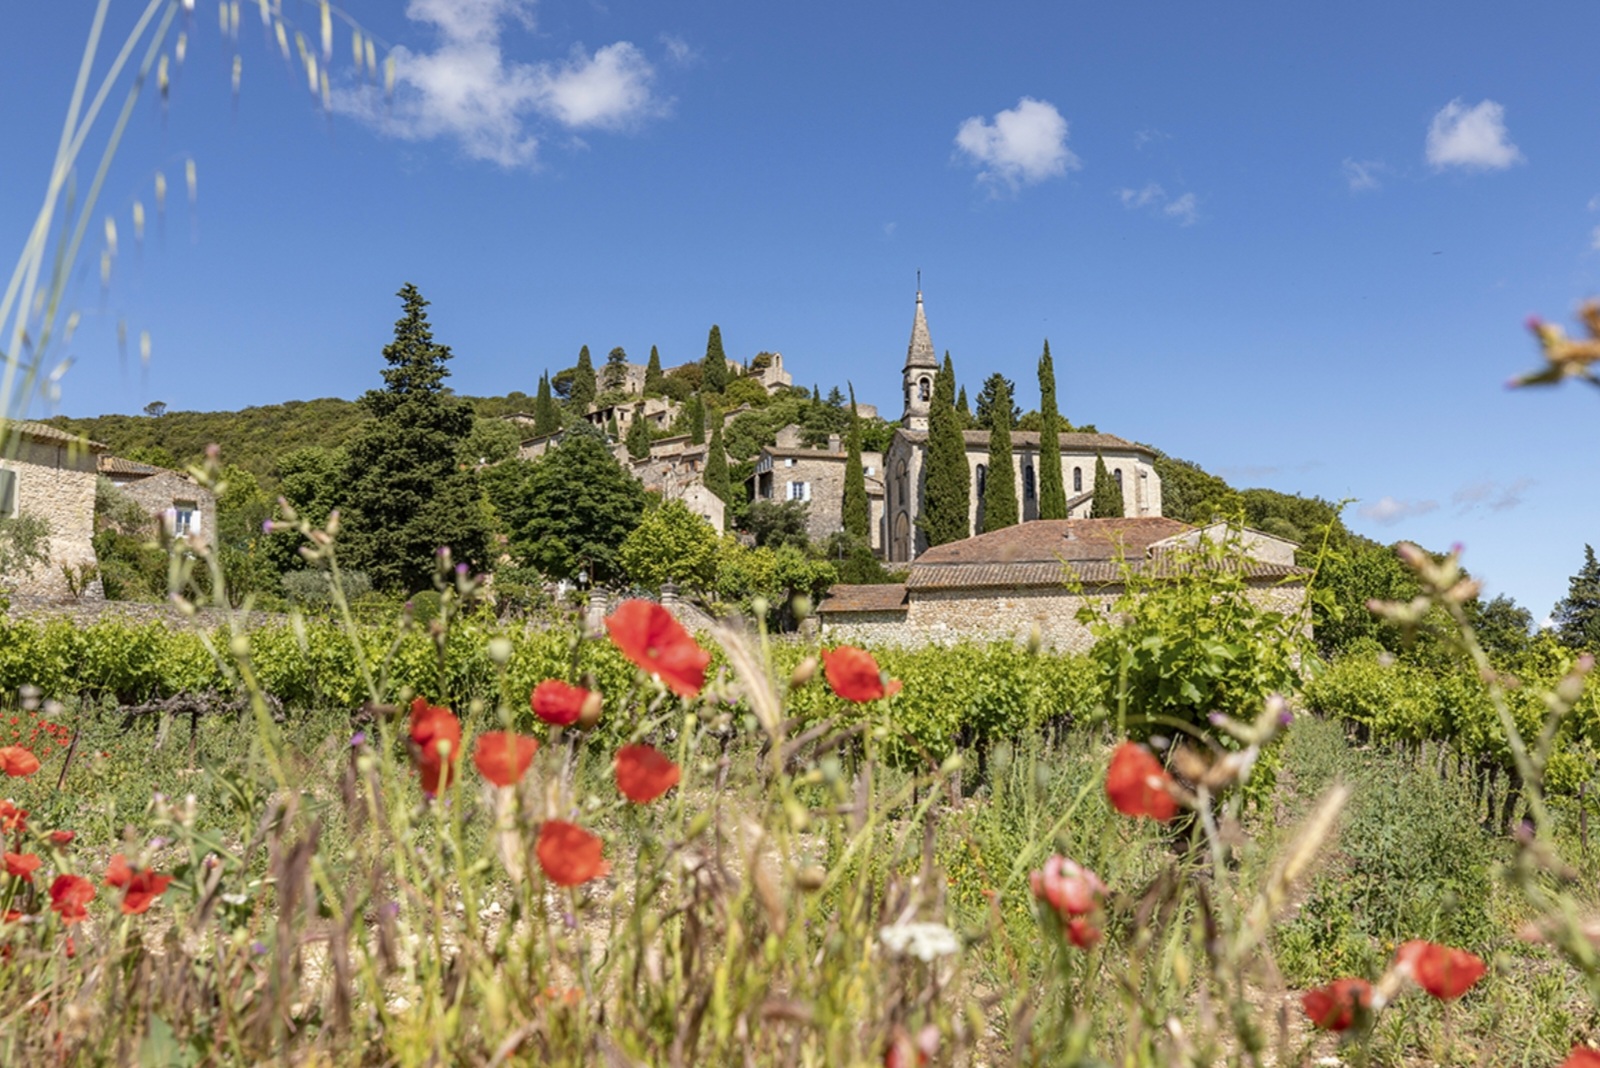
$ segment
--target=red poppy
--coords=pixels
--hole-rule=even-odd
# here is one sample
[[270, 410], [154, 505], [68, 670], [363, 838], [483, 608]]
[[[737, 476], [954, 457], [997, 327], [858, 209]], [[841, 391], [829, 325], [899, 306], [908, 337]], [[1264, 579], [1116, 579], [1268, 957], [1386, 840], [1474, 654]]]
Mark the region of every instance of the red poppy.
[[6, 852], [2, 855], [7, 874], [32, 882], [32, 873], [43, 863], [36, 854], [29, 853], [21, 854]]
[[158, 874], [149, 869], [141, 869], [132, 873], [126, 885], [121, 910], [125, 914], [139, 914], [145, 912], [157, 896], [161, 896], [173, 880], [172, 876]]
[[555, 679], [547, 679], [537, 684], [530, 697], [530, 704], [535, 715], [541, 720], [554, 726], [570, 726], [579, 719], [583, 706], [589, 695], [589, 691]]
[[538, 746], [537, 740], [516, 733], [495, 731], [479, 735], [475, 744], [473, 761], [482, 777], [497, 786], [504, 787], [513, 785], [522, 778], [530, 766]]
[[77, 875], [63, 874], [57, 876], [50, 887], [51, 909], [59, 913], [64, 924], [72, 924], [87, 918], [87, 904], [96, 894], [96, 887], [87, 879]]
[[1102, 936], [1102, 932], [1087, 917], [1074, 917], [1066, 923], [1066, 930], [1069, 941], [1078, 948], [1088, 950], [1098, 943]]
[[1123, 814], [1136, 817], [1146, 816], [1164, 822], [1172, 819], [1177, 813], [1177, 804], [1166, 787], [1173, 781], [1155, 756], [1147, 748], [1126, 740], [1114, 752], [1107, 772], [1106, 791], [1113, 806]]
[[678, 784], [681, 775], [679, 766], [653, 747], [646, 744], [635, 744], [622, 747], [616, 754], [615, 763], [616, 782], [621, 793], [631, 801], [641, 804], [651, 802]]
[[38, 771], [41, 765], [37, 757], [26, 748], [19, 746], [0, 747], [0, 770], [7, 775], [15, 777], [27, 777]]
[[1562, 1063], [1560, 1068], [1600, 1068], [1600, 1051], [1584, 1046], [1574, 1046], [1569, 1055]]
[[631, 600], [624, 603], [605, 621], [611, 640], [624, 655], [637, 666], [659, 676], [673, 692], [681, 697], [694, 697], [704, 686], [705, 672], [711, 658], [665, 608], [653, 601]]
[[1306, 992], [1301, 999], [1305, 1013], [1313, 1025], [1324, 1030], [1341, 1031], [1349, 1029], [1356, 1021], [1358, 1010], [1371, 1010], [1372, 987], [1366, 980], [1358, 978], [1344, 978]]
[[48, 838], [54, 845], [63, 847], [71, 843], [76, 836], [74, 831], [67, 830], [56, 830], [49, 833]]
[[459, 719], [448, 709], [429, 705], [423, 697], [417, 697], [412, 704], [410, 722], [410, 737], [415, 749], [415, 757], [423, 791], [430, 796], [436, 796], [446, 782], [453, 777], [452, 772], [461, 747], [461, 729]]
[[565, 886], [577, 886], [606, 873], [610, 867], [602, 857], [602, 840], [573, 823], [556, 820], [547, 820], [541, 827], [536, 847], [536, 856], [545, 874], [552, 882]]
[[825, 676], [834, 693], [849, 701], [860, 703], [873, 701], [898, 693], [901, 687], [900, 680], [892, 680], [886, 685], [875, 659], [866, 651], [850, 646], [841, 646], [822, 653]]
[[0, 830], [21, 832], [26, 830], [26, 817], [29, 811], [17, 807], [10, 799], [0, 801]]
[[133, 869], [127, 864], [125, 856], [120, 853], [111, 855], [104, 878], [107, 885], [117, 888], [124, 888], [128, 886], [133, 874]]
[[1396, 955], [1396, 966], [1413, 979], [1433, 997], [1443, 1000], [1456, 999], [1473, 986], [1486, 972], [1486, 965], [1479, 957], [1467, 951], [1444, 946], [1421, 940], [1412, 940], [1400, 945]]
[[1088, 915], [1097, 909], [1107, 889], [1095, 873], [1071, 860], [1059, 855], [1053, 855], [1046, 860], [1043, 869], [1030, 874], [1030, 884], [1035, 897], [1053, 907], [1064, 920]]

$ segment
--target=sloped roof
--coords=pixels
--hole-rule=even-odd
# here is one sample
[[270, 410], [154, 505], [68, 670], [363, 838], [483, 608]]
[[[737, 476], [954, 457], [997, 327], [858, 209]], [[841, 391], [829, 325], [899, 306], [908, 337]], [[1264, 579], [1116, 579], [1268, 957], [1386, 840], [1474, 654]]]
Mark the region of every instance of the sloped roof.
[[61, 445], [76, 445], [84, 447], [93, 452], [110, 452], [110, 446], [68, 432], [48, 424], [30, 421], [8, 420], [3, 423], [3, 432], [0, 432], [0, 444], [3, 444], [4, 435], [13, 432], [36, 441], [40, 441]]
[[[1124, 569], [1143, 576], [1169, 577], [1181, 573], [1190, 565], [1175, 563], [1170, 557], [1160, 556], [1150, 559], [1133, 559], [1123, 563], [1107, 560], [1096, 560], [984, 564], [912, 565], [905, 588], [913, 591], [992, 588], [1001, 587], [1060, 587], [1073, 583], [1089, 587], [1122, 584], [1125, 579]], [[1245, 558], [1232, 560], [1225, 565], [1228, 570], [1238, 571], [1249, 581], [1272, 581], [1298, 578], [1311, 574], [1306, 568]]]
[[97, 467], [100, 474], [113, 475], [151, 476], [169, 470], [158, 466], [129, 460], [122, 457], [107, 454], [97, 457]]
[[937, 369], [939, 365], [931, 339], [925, 315], [921, 291], [918, 289], [916, 299], [913, 328], [908, 348], [906, 368], [916, 367]]
[[1115, 560], [1120, 555], [1129, 559], [1142, 558], [1151, 544], [1195, 529], [1189, 525], [1163, 516], [1128, 518], [1029, 521], [931, 548], [917, 558], [916, 564], [967, 564], [1056, 563], [1062, 560]]
[[906, 584], [864, 584], [860, 585], [836, 584], [831, 588], [827, 597], [816, 609], [821, 613], [858, 612], [903, 612], [907, 609]]

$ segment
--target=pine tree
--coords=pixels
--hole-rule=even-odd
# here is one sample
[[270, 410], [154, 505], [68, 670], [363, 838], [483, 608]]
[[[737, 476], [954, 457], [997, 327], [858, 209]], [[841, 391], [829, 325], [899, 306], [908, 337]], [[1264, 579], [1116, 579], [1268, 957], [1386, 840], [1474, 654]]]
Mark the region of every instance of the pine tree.
[[569, 402], [573, 410], [579, 414], [584, 414], [593, 403], [597, 394], [597, 381], [588, 346], [584, 344], [581, 348], [569, 396]]
[[996, 371], [987, 378], [976, 400], [975, 416], [977, 428], [991, 431], [1001, 422], [1005, 422], [1007, 430], [1014, 429], [1021, 414], [1021, 410], [1008, 399], [1004, 405], [997, 404], [997, 393], [1003, 389], [1007, 398], [1015, 397], [1015, 384], [1000, 373]]
[[1060, 419], [1056, 394], [1056, 385], [1049, 345], [1046, 338], [1038, 367], [1043, 425], [1040, 435], [1039, 458], [1039, 514], [1041, 519], [1068, 519], [1067, 502], [1059, 441]]
[[404, 594], [431, 587], [436, 550], [449, 545], [456, 560], [478, 570], [487, 565], [491, 532], [474, 470], [458, 463], [458, 448], [473, 430], [472, 408], [449, 395], [444, 385], [450, 349], [434, 342], [425, 311], [427, 302], [409, 282], [399, 292], [405, 312], [395, 325], [394, 340], [382, 350], [388, 366], [382, 373], [385, 387], [367, 392], [360, 401], [370, 417], [350, 443], [346, 470], [345, 561], [352, 569], [365, 570], [375, 588]]
[[843, 492], [842, 515], [843, 529], [852, 536], [870, 544], [870, 506], [866, 489], [862, 456], [861, 424], [857, 411], [852, 383], [850, 387], [850, 423], [847, 441], [847, 452]]
[[648, 423], [644, 417], [641, 409], [635, 411], [634, 417], [626, 436], [626, 445], [630, 457], [637, 460], [649, 456], [652, 438]]
[[[997, 417], [989, 436], [989, 448], [986, 479], [982, 507], [982, 528], [986, 532], [1017, 524], [1019, 517], [1015, 482], [1016, 472], [1011, 442], [1011, 430], [1006, 420]], [[1006, 381], [1001, 378], [994, 388], [992, 409], [996, 414], [1010, 410], [1011, 403]]]
[[1570, 578], [1568, 595], [1555, 606], [1552, 612], [1552, 624], [1558, 639], [1569, 647], [1600, 652], [1600, 566], [1592, 546], [1585, 544], [1585, 557], [1582, 569]]
[[726, 504], [731, 504], [731, 485], [727, 458], [723, 443], [722, 420], [719, 413], [712, 409], [712, 426], [703, 476], [704, 485]]
[[709, 331], [706, 353], [702, 362], [702, 387], [705, 391], [720, 393], [726, 389], [729, 381], [729, 374], [719, 326], [714, 324]]
[[1120, 518], [1124, 516], [1125, 510], [1122, 487], [1109, 473], [1101, 454], [1097, 452], [1091, 504], [1091, 518]]
[[967, 538], [970, 534], [971, 483], [963, 432], [952, 399], [955, 387], [953, 364], [947, 351], [942, 369], [936, 377], [929, 412], [929, 432], [924, 464], [923, 510], [918, 522], [929, 547]]
[[560, 409], [552, 395], [550, 379], [547, 371], [540, 380], [533, 413], [535, 422], [534, 429], [535, 436], [542, 436], [550, 434], [560, 429], [561, 423]]
[[657, 347], [653, 344], [646, 370], [643, 391], [646, 396], [659, 395], [663, 390], [665, 379]]
[[602, 380], [603, 388], [608, 391], [624, 390], [627, 383], [627, 356], [625, 350], [619, 346], [613, 348], [608, 355]]

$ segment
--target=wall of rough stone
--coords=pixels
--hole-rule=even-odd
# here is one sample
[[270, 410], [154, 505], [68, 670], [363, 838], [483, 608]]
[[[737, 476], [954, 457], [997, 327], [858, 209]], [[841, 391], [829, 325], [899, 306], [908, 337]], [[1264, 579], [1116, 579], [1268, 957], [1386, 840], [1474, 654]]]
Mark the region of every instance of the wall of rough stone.
[[[98, 600], [73, 601], [50, 597], [17, 595], [12, 597], [8, 615], [12, 619], [31, 619], [43, 622], [54, 619], [67, 619], [80, 626], [87, 626], [103, 620], [123, 620], [133, 623], [159, 622], [180, 629], [195, 627], [202, 629], [214, 629], [227, 621], [226, 614], [215, 609], [199, 609], [193, 617], [185, 615], [168, 604]], [[288, 616], [253, 611], [247, 617], [248, 625], [254, 627], [286, 621]]]
[[[92, 543], [97, 472], [94, 453], [64, 445], [24, 438], [14, 459], [0, 461], [0, 465], [15, 474], [17, 510], [44, 518], [50, 525], [50, 561], [35, 566], [29, 575], [0, 576], [0, 584], [23, 596], [60, 597], [71, 596], [61, 565], [79, 566], [97, 563]], [[83, 596], [95, 600], [104, 597], [99, 580], [95, 579]]]
[[214, 494], [178, 472], [166, 471], [158, 474], [118, 484], [119, 490], [138, 503], [143, 510], [160, 522], [177, 501], [194, 501], [201, 514], [199, 534], [208, 543], [215, 539], [216, 531], [216, 500]]

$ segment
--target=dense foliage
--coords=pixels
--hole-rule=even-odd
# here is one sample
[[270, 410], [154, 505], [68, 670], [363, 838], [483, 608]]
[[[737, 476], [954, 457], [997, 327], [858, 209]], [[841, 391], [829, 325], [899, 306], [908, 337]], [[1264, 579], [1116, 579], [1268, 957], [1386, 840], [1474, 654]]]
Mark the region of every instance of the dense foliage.
[[1038, 367], [1038, 376], [1041, 394], [1041, 416], [1038, 483], [1039, 505], [1039, 518], [1047, 520], [1059, 520], [1068, 518], [1067, 501], [1059, 442], [1061, 419], [1057, 402], [1055, 377], [1048, 339], [1046, 339]]
[[[1012, 449], [1010, 420], [995, 419], [989, 433], [988, 463], [981, 504], [980, 527], [985, 532], [1016, 525], [1019, 520], [1019, 507], [1016, 488], [1016, 464]], [[1002, 411], [1010, 406], [1008, 383], [1002, 377], [993, 376], [999, 380], [994, 382], [993, 402]]]
[[929, 428], [923, 462], [923, 508], [917, 522], [928, 547], [936, 546], [971, 536], [971, 481], [962, 426], [954, 407], [955, 373], [947, 351], [941, 370], [935, 377], [929, 412]]

